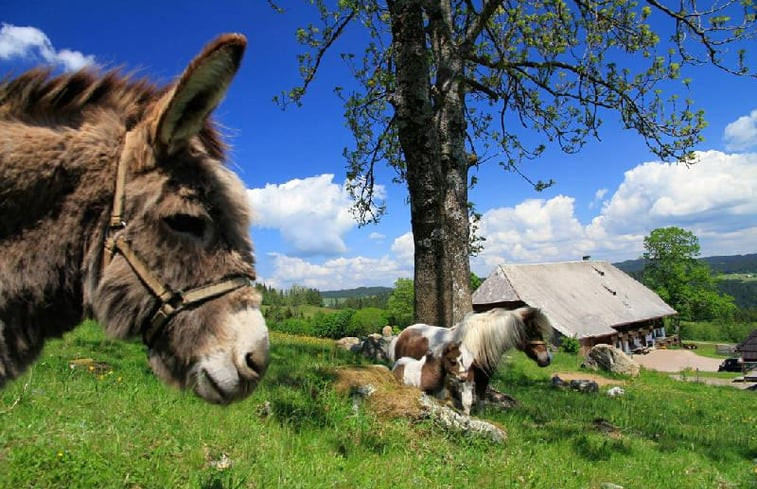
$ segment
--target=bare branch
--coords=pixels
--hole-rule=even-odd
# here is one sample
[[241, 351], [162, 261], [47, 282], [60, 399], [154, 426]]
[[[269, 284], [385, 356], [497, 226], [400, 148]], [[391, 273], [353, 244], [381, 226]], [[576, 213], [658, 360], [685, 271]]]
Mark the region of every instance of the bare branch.
[[[502, 4], [501, 0], [486, 0], [480, 13], [476, 17], [474, 22], [469, 27], [461, 43], [461, 46], [464, 52], [469, 51], [474, 45], [479, 36], [498, 8]], [[468, 4], [475, 13], [475, 11], [470, 4]]]

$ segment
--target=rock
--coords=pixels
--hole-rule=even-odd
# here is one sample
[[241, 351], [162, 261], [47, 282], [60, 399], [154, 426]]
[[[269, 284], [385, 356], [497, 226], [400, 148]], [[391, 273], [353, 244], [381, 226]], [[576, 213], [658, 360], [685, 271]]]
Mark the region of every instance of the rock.
[[561, 379], [558, 375], [554, 375], [551, 379], [551, 384], [553, 387], [560, 388], [565, 388], [567, 384], [566, 383], [565, 381]]
[[639, 375], [640, 369], [640, 365], [620, 350], [610, 345], [601, 344], [595, 346], [588, 352], [582, 365], [585, 368], [596, 371], [601, 370], [617, 374], [628, 375], [635, 377]]
[[561, 389], [569, 388], [578, 392], [589, 393], [598, 392], [599, 386], [597, 382], [589, 379], [577, 379], [566, 382], [557, 375], [554, 375], [551, 380], [552, 386]]
[[600, 489], [624, 489], [623, 486], [618, 485], [613, 483], [605, 482], [600, 485]]
[[430, 418], [445, 429], [472, 434], [485, 437], [496, 443], [502, 443], [507, 439], [507, 435], [505, 431], [491, 423], [462, 414], [451, 408], [440, 404], [433, 398], [423, 393], [420, 398], [421, 406], [426, 409]]
[[515, 408], [518, 404], [518, 401], [513, 397], [507, 394], [498, 391], [490, 386], [487, 389], [483, 400], [478, 400], [478, 402], [486, 402], [488, 407], [495, 407], [503, 410]]
[[598, 392], [599, 388], [597, 382], [590, 380], [570, 380], [570, 388], [577, 391], [584, 393], [593, 393]]
[[387, 354], [386, 353], [388, 345], [391, 341], [391, 337], [387, 337], [380, 334], [370, 334], [363, 341], [359, 351], [369, 359], [380, 362], [388, 362]]
[[610, 397], [621, 397], [625, 395], [625, 392], [623, 388], [616, 386], [611, 388], [605, 393]]
[[382, 328], [382, 336], [385, 337], [392, 337], [393, 335], [393, 330], [391, 326], [387, 325]]
[[336, 341], [336, 345], [340, 348], [346, 350], [355, 352], [360, 351], [361, 343], [362, 343], [360, 339], [356, 337], [344, 337]]

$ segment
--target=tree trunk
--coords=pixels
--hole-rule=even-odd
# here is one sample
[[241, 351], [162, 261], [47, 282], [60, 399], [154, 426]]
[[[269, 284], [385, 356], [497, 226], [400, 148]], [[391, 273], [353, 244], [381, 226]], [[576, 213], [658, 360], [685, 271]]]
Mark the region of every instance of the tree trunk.
[[[393, 45], [397, 78], [397, 91], [393, 101], [399, 136], [406, 163], [406, 178], [410, 197], [412, 226], [415, 248], [415, 312], [417, 321], [435, 325], [450, 326], [459, 321], [471, 308], [469, 253], [469, 232], [467, 186], [467, 162], [464, 149], [464, 105], [459, 80], [461, 62], [454, 59], [454, 49], [437, 36], [433, 36], [438, 66], [436, 83], [432, 89], [422, 6], [424, 2], [417, 0], [395, 0], [388, 3], [391, 12]], [[429, 20], [432, 27], [439, 18]]]

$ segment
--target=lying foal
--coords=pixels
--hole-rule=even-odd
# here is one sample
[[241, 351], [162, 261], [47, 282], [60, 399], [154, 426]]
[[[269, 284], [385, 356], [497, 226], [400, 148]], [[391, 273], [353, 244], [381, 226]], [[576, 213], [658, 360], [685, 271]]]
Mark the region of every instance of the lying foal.
[[408, 357], [402, 357], [395, 362], [392, 370], [396, 378], [403, 384], [419, 388], [425, 392], [440, 399], [451, 398], [456, 407], [462, 408], [466, 414], [470, 414], [470, 410], [473, 403], [473, 393], [474, 387], [472, 371], [464, 367], [463, 356], [460, 342], [450, 342], [445, 345], [440, 356], [436, 356], [430, 351], [419, 360]]

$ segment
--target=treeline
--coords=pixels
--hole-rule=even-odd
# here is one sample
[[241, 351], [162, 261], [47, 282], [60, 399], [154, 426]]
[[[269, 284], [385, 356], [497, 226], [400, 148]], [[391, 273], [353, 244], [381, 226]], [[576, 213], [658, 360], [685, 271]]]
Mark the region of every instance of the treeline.
[[748, 280], [726, 279], [720, 279], [717, 283], [718, 289], [729, 296], [733, 297], [735, 303], [743, 310], [751, 310], [757, 312], [757, 279]]
[[323, 303], [324, 306], [336, 309], [360, 309], [370, 307], [385, 309], [392, 291], [376, 293], [376, 295], [364, 296], [338, 297], [329, 298], [324, 296]]
[[371, 307], [360, 309], [343, 309], [331, 312], [318, 311], [310, 317], [300, 314], [296, 317], [276, 319], [269, 309], [266, 315], [268, 325], [272, 330], [291, 334], [339, 339], [346, 336], [365, 336], [372, 333], [379, 333], [389, 322], [388, 314], [385, 310]]
[[263, 305], [283, 307], [284, 306], [293, 307], [305, 305], [317, 306], [319, 307], [323, 305], [323, 299], [321, 294], [317, 289], [304, 287], [295, 285], [287, 290], [279, 290], [264, 284], [259, 284], [255, 287], [261, 292], [263, 299]]
[[[257, 287], [263, 297], [263, 305], [275, 307], [295, 307], [305, 305], [320, 307], [328, 307], [334, 309], [359, 309], [371, 307], [382, 309], [386, 308], [392, 289], [384, 287], [354, 289], [354, 291], [335, 291], [323, 293], [316, 289], [295, 285], [286, 290], [280, 290], [264, 284], [258, 284]], [[358, 295], [351, 292], [359, 292], [363, 291], [366, 295]], [[339, 292], [344, 292], [344, 296], [338, 296]], [[371, 291], [372, 295], [367, 295]]]

